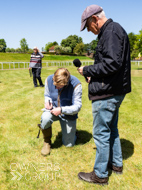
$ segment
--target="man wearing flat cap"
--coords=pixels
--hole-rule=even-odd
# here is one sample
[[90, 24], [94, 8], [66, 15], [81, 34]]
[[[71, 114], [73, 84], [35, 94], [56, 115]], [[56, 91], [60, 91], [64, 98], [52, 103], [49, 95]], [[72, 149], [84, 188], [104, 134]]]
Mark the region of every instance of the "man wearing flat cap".
[[32, 69], [33, 79], [34, 87], [35, 87], [39, 86], [37, 84], [37, 79], [38, 79], [40, 86], [40, 87], [44, 87], [42, 80], [40, 75], [41, 75], [42, 62], [42, 58], [44, 57], [42, 53], [41, 53], [37, 47], [34, 47], [33, 49], [34, 51], [31, 55], [30, 63], [29, 68], [30, 69]]
[[92, 5], [87, 7], [84, 11], [82, 15], [81, 22], [81, 32], [87, 27], [88, 32], [90, 31], [96, 35], [98, 35], [98, 42], [96, 50], [94, 65], [86, 66], [78, 68], [79, 73], [84, 76], [89, 78], [89, 98], [92, 102], [93, 124], [93, 135], [94, 141], [96, 145], [96, 157], [94, 166], [93, 171], [89, 173], [81, 172], [78, 175], [79, 179], [92, 183], [103, 185], [108, 184], [108, 169], [110, 169], [114, 172], [118, 174], [122, 174], [123, 170], [122, 155], [121, 146], [118, 129], [118, 120], [119, 108], [124, 98], [127, 93], [131, 92], [130, 60], [130, 47], [128, 37], [124, 29], [117, 23], [116, 23], [111, 19], [107, 19], [103, 10], [103, 8], [97, 5]]

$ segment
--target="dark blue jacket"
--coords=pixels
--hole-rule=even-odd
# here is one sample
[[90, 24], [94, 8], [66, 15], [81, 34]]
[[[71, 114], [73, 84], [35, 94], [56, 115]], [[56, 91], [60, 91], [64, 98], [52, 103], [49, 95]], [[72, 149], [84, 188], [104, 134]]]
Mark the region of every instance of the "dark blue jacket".
[[[47, 79], [48, 87], [50, 94], [50, 98], [51, 96], [53, 106], [58, 107], [67, 106], [71, 106], [72, 104], [72, 99], [74, 90], [77, 85], [81, 83], [80, 82], [76, 77], [71, 75], [69, 80], [68, 85], [64, 86], [63, 88], [58, 90], [57, 88], [56, 90], [56, 86], [53, 83], [53, 76], [55, 75], [49, 75]], [[62, 114], [62, 117], [66, 119], [74, 120], [78, 118], [77, 114], [72, 115], [68, 115]]]
[[99, 39], [96, 49], [95, 60], [94, 65], [87, 66], [83, 68], [83, 73], [85, 77], [91, 77], [91, 81], [89, 85], [89, 99], [92, 100], [96, 100], [101, 99], [115, 95], [120, 95], [128, 93], [131, 91], [131, 81], [130, 72], [131, 68], [130, 63], [130, 49], [129, 40], [127, 35], [125, 31], [119, 24], [112, 21], [112, 19], [108, 19], [104, 25], [102, 27], [98, 36], [98, 41]]

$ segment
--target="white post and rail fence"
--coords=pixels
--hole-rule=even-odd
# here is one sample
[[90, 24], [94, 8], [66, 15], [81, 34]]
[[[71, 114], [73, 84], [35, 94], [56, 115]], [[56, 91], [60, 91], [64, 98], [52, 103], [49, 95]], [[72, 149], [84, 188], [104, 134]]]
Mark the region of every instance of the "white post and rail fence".
[[[19, 69], [25, 69], [29, 68], [29, 62], [0, 62], [0, 70], [4, 70]], [[71, 61], [50, 61], [46, 62], [43, 62], [42, 64], [43, 68], [44, 68], [52, 66], [62, 67], [73, 66], [73, 62]], [[142, 61], [131, 61], [131, 65], [132, 64], [139, 68], [141, 65], [142, 67]], [[80, 61], [82, 62], [82, 66], [89, 65], [93, 64], [95, 62], [93, 61]]]

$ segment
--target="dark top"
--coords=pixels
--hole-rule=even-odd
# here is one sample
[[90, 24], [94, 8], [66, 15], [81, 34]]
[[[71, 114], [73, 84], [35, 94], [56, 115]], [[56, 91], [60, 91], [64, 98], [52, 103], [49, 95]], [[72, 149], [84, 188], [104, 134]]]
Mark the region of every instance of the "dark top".
[[44, 57], [42, 53], [40, 52], [36, 53], [38, 54], [32, 53], [31, 56], [30, 63], [29, 67], [34, 68], [40, 68], [38, 67], [42, 68], [42, 58]]
[[[53, 106], [58, 107], [67, 106], [71, 106], [72, 104], [73, 94], [74, 90], [79, 83], [80, 85], [80, 82], [76, 77], [71, 75], [69, 80], [68, 84], [61, 89], [56, 89], [56, 87], [53, 83], [53, 76], [55, 75], [49, 75], [47, 79], [48, 87], [50, 94], [51, 99], [52, 97]], [[62, 117], [66, 119], [73, 120], [77, 119], [78, 118], [78, 114], [70, 115], [68, 115], [62, 114]]]
[[102, 27], [98, 36], [99, 41], [97, 45], [96, 50], [94, 65], [86, 66], [84, 67], [83, 72], [84, 76], [87, 77], [91, 77], [91, 81], [89, 84], [89, 99], [92, 100], [97, 100], [116, 95], [120, 95], [128, 93], [131, 91], [131, 77], [130, 72], [131, 68], [130, 59], [130, 48], [128, 36], [124, 29], [117, 23], [113, 22], [113, 20], [112, 19], [108, 19]]

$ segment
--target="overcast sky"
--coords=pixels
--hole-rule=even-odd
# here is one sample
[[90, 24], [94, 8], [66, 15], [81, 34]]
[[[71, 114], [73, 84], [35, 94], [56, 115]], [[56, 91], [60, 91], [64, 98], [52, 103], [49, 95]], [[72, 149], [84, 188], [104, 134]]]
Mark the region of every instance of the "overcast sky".
[[8, 47], [12, 48], [16, 48], [20, 47], [20, 40], [24, 37], [27, 41], [29, 48], [36, 46], [41, 50], [42, 47], [45, 47], [45, 44], [49, 42], [57, 41], [60, 46], [61, 41], [66, 38], [70, 35], [77, 35], [82, 38], [84, 43], [89, 43], [97, 37], [90, 32], [88, 34], [87, 30], [80, 32], [81, 20], [81, 16], [83, 12], [86, 7], [92, 4], [96, 4], [100, 6], [104, 9], [107, 18], [112, 18], [114, 21], [119, 23], [123, 26], [127, 33], [133, 32], [137, 35], [142, 28], [142, 0], [134, 0], [136, 1], [128, 0], [121, 0], [117, 1], [113, 0], [95, 0], [70, 0], [72, 1], [64, 0], [3, 0], [5, 1], [0, 0], [0, 39], [4, 38]]

